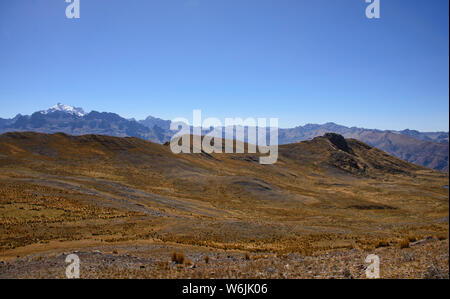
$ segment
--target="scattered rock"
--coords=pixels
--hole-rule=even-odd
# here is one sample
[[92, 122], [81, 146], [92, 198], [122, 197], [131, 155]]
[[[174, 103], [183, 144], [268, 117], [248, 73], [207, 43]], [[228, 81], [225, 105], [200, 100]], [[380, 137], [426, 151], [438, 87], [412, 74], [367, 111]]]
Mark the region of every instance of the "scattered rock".
[[443, 279], [448, 278], [448, 272], [446, 277], [443, 271], [438, 268], [435, 264], [432, 265], [430, 265], [427, 269], [427, 271], [424, 278], [427, 279]]
[[428, 236], [426, 239], [422, 239], [415, 242], [413, 242], [409, 245], [413, 246], [422, 245], [430, 242], [434, 240], [432, 236]]
[[353, 278], [350, 271], [351, 270], [345, 269], [343, 274], [345, 278], [350, 279], [352, 279]]
[[403, 257], [405, 261], [409, 262], [414, 261], [414, 255], [411, 253], [407, 252], [403, 252]]
[[350, 147], [349, 147], [347, 142], [343, 136], [339, 134], [333, 133], [327, 133], [323, 136], [328, 139], [329, 139], [332, 144], [337, 148], [345, 152], [349, 153], [353, 153], [353, 152]]
[[274, 274], [277, 270], [275, 268], [271, 267], [270, 268], [266, 268], [265, 271], [266, 272], [270, 274]]

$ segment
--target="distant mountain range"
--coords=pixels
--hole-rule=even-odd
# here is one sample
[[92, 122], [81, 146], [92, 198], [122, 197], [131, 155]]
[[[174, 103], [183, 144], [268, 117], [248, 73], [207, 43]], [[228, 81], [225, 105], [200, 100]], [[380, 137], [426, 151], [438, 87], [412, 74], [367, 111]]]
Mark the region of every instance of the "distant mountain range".
[[421, 132], [409, 130], [397, 131], [369, 129], [342, 126], [332, 123], [328, 123], [321, 125], [316, 125], [310, 124], [290, 129], [279, 129], [279, 143], [283, 144], [312, 139], [312, 138], [323, 135], [328, 132], [337, 133], [342, 135], [346, 138], [353, 138], [385, 151], [392, 155], [412, 163], [440, 170], [449, 171], [449, 132]]
[[[114, 113], [92, 111], [86, 114], [83, 109], [59, 103], [47, 110], [35, 112], [31, 115], [18, 115], [11, 119], [0, 119], [0, 133], [19, 131], [31, 131], [43, 133], [52, 133], [61, 132], [73, 135], [95, 134], [122, 137], [135, 137], [161, 144], [169, 141], [174, 132], [170, 130], [170, 121], [157, 118], [150, 116], [143, 120], [126, 119]], [[322, 136], [326, 133], [337, 133], [342, 135], [346, 138], [354, 138], [385, 151], [401, 159], [420, 165], [444, 171], [449, 171], [449, 132], [421, 132], [413, 130], [398, 131], [369, 129], [342, 126], [334, 123], [325, 124], [309, 124], [287, 129], [279, 129], [279, 144], [287, 144], [312, 139], [318, 136]]]
[[68, 134], [75, 135], [96, 134], [120, 137], [136, 137], [158, 143], [162, 143], [170, 139], [169, 131], [156, 126], [148, 127], [140, 123], [133, 120], [128, 120], [114, 113], [101, 112], [93, 111], [89, 113], [85, 113], [82, 108], [76, 108], [59, 103], [49, 109], [36, 112], [31, 115], [18, 115], [12, 119], [0, 119], [0, 132], [23, 131], [31, 131], [43, 133], [51, 133], [62, 132]]

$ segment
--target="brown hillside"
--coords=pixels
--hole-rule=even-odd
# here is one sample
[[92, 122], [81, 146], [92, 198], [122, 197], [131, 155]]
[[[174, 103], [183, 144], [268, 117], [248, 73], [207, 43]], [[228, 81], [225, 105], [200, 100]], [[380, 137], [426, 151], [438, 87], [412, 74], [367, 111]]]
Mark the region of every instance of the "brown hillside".
[[403, 161], [358, 141], [331, 134], [308, 141], [280, 146], [278, 163], [271, 165], [261, 165], [258, 161], [259, 154], [173, 154], [169, 147], [133, 138], [124, 138], [93, 135], [71, 136], [63, 134], [7, 133], [0, 136], [0, 258], [32, 253], [46, 244], [71, 248], [106, 242], [112, 246], [140, 242], [156, 242], [162, 246], [177, 244], [193, 246], [198, 250], [209, 248], [215, 250], [238, 250], [251, 252], [294, 253], [309, 255], [337, 249], [353, 248], [374, 249], [379, 240], [395, 243], [410, 235], [420, 238], [431, 234], [448, 233], [448, 188], [448, 174], [420, 167]]

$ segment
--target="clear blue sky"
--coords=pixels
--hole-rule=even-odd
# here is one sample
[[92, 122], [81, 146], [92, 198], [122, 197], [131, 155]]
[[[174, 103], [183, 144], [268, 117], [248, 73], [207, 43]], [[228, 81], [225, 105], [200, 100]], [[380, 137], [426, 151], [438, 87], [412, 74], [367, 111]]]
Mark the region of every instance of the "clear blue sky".
[[384, 129], [449, 130], [449, 0], [381, 0], [381, 20], [370, 20], [365, 17], [365, 0], [81, 0], [81, 19], [65, 19], [65, 0], [0, 0], [0, 117], [11, 117], [18, 113], [29, 114], [60, 102], [90, 110], [115, 112], [125, 117], [144, 118], [148, 115], [169, 119], [180, 117], [192, 118], [192, 109], [202, 109], [204, 116], [225, 117], [278, 117], [281, 127], [291, 127], [308, 123], [334, 122], [345, 125]]

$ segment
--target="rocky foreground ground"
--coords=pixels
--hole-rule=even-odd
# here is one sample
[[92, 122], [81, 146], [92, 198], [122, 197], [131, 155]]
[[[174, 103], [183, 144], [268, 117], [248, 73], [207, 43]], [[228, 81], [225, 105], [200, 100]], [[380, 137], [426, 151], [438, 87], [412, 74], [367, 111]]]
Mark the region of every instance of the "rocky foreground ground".
[[[409, 248], [400, 248], [395, 246], [381, 247], [370, 252], [356, 249], [350, 249], [326, 252], [312, 256], [305, 256], [297, 254], [278, 255], [266, 253], [247, 253], [235, 251], [219, 251], [212, 249], [174, 245], [170, 246], [158, 243], [133, 245], [98, 246], [70, 251], [59, 249], [0, 261], [0, 278], [66, 278], [66, 257], [70, 254], [76, 254], [80, 260], [80, 278], [270, 278], [285, 279], [296, 278], [339, 279], [366, 278], [366, 269], [369, 264], [364, 261], [369, 254], [377, 254], [380, 259], [380, 278], [422, 278], [449, 279], [449, 241], [431, 238], [411, 243]], [[182, 259], [177, 261], [171, 256], [175, 253], [182, 254]]]

